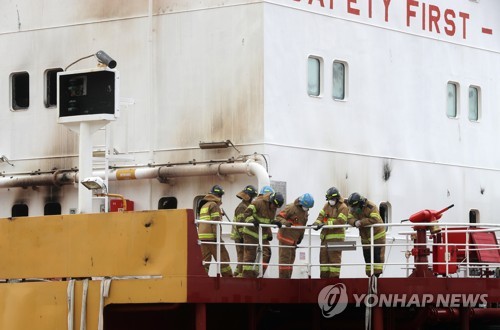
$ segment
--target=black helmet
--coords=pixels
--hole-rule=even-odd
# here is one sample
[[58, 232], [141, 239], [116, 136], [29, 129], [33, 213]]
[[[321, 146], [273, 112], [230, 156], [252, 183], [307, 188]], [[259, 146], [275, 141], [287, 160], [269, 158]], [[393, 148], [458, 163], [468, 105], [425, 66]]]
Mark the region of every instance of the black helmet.
[[278, 192], [277, 192], [270, 194], [270, 203], [278, 207], [278, 208], [282, 206], [284, 203], [284, 198], [282, 194]]
[[326, 196], [325, 194], [326, 200], [338, 200], [340, 196], [338, 189], [334, 187], [330, 187], [326, 192]]
[[252, 185], [248, 185], [242, 190], [251, 198], [253, 198], [257, 196], [257, 189]]
[[366, 199], [362, 197], [359, 193], [354, 192], [349, 196], [347, 200], [347, 204], [351, 207], [363, 207], [365, 203]]
[[224, 191], [222, 187], [218, 185], [215, 185], [211, 188], [210, 193], [220, 198], [221, 197], [224, 195]]

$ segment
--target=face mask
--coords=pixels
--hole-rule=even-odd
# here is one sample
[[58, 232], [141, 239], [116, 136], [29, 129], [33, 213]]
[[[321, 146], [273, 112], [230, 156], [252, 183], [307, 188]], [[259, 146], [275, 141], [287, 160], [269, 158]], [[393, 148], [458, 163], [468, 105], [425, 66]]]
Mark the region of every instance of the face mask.
[[302, 206], [302, 208], [306, 213], [309, 209], [309, 208]]
[[328, 202], [330, 206], [332, 206], [336, 205], [336, 202], [338, 201], [334, 200], [329, 200]]

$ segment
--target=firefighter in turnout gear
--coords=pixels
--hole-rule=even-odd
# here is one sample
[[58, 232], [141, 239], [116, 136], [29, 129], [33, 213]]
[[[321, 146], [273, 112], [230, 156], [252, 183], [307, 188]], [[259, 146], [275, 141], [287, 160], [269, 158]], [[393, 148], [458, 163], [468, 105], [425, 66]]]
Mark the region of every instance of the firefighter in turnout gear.
[[296, 249], [303, 239], [305, 229], [293, 229], [288, 227], [297, 226], [305, 226], [308, 219], [308, 210], [314, 206], [314, 199], [308, 192], [298, 198], [292, 203], [287, 205], [277, 216], [276, 220], [280, 222], [282, 226], [278, 225], [280, 228], [277, 235], [280, 244], [279, 251], [279, 278], [292, 278], [293, 266], [296, 255]]
[[265, 195], [271, 194], [275, 192], [273, 188], [270, 186], [263, 186], [258, 195], [259, 199], [260, 198]]
[[[257, 191], [255, 187], [251, 185], [247, 185], [245, 188], [236, 195], [241, 201], [235, 210], [234, 214], [234, 218], [233, 222], [245, 222], [244, 212], [251, 203], [253, 198], [257, 197]], [[239, 245], [244, 243], [243, 239], [243, 235], [242, 231], [244, 227], [242, 226], [233, 226], [231, 235], [231, 239], [235, 240], [237, 254], [237, 258], [238, 264], [234, 272], [234, 277], [242, 276], [243, 261], [244, 253], [244, 245]]]
[[[369, 226], [373, 224], [381, 224], [383, 221], [376, 205], [359, 194], [355, 192], [350, 195], [347, 201], [349, 208], [348, 223], [353, 226], [358, 227], [363, 247], [363, 254], [366, 265], [366, 272], [367, 276], [371, 276], [371, 262], [371, 250], [370, 246], [371, 242], [371, 230]], [[383, 265], [385, 261], [385, 246], [375, 246], [378, 245], [385, 245], [386, 232], [384, 227], [373, 227], [373, 236], [374, 252], [373, 261], [374, 265], [373, 274], [378, 277], [383, 271]]]
[[[275, 220], [276, 213], [277, 209], [283, 205], [284, 201], [283, 195], [279, 193], [270, 193], [257, 198], [249, 205], [244, 214], [246, 223], [251, 223], [255, 226], [245, 226], [242, 231], [245, 244], [256, 244], [254, 245], [244, 245], [244, 252], [243, 277], [257, 277], [257, 272], [255, 272], [253, 263], [260, 262], [257, 260], [257, 249], [262, 247], [254, 246], [259, 243], [259, 226], [262, 224], [275, 224], [280, 227], [281, 223]], [[263, 275], [267, 267], [267, 265], [271, 257], [271, 250], [269, 246], [269, 242], [272, 238], [271, 228], [267, 227], [262, 228], [262, 246], [263, 270]]]
[[[207, 223], [203, 223], [203, 221], [222, 221], [222, 214], [220, 206], [222, 203], [221, 198], [225, 191], [218, 185], [214, 185], [209, 193], [204, 198], [204, 203], [200, 211], [200, 220], [198, 228], [198, 237], [201, 242], [201, 247], [202, 257], [204, 262], [211, 262], [212, 257], [217, 261], [217, 245], [212, 243], [217, 241], [217, 225]], [[221, 243], [220, 248], [220, 271], [223, 277], [232, 277], [232, 271], [228, 262], [230, 261], [228, 253], [225, 246]], [[208, 273], [210, 265], [208, 264], [204, 264], [205, 269]], [[222, 234], [220, 229], [219, 230], [220, 238]], [[222, 237], [219, 242], [223, 243]], [[206, 242], [209, 244], [204, 244]]]
[[[321, 241], [320, 256], [320, 278], [337, 278], [340, 276], [342, 251], [330, 249], [327, 246], [333, 242], [344, 242], [345, 238], [345, 228], [322, 228], [320, 236]], [[345, 225], [347, 221], [349, 212], [347, 205], [344, 202], [337, 188], [332, 187], [327, 190], [325, 197], [327, 201], [323, 208], [320, 212], [316, 220], [313, 224], [315, 230], [319, 230], [325, 225]]]

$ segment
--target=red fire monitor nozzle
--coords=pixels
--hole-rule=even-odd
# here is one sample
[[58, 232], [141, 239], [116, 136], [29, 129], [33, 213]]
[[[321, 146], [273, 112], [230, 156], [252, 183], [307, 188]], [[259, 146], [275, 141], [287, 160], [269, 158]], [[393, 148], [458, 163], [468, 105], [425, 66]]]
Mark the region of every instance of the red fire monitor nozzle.
[[[439, 211], [431, 210], [423, 210], [416, 213], [410, 216], [409, 220], [413, 223], [424, 223], [437, 222], [437, 220], [441, 218], [442, 214], [454, 206], [454, 204], [451, 205]], [[429, 228], [432, 235], [440, 231], [440, 228], [437, 226], [432, 226]], [[414, 228], [416, 229], [422, 229], [426, 227], [421, 228]]]

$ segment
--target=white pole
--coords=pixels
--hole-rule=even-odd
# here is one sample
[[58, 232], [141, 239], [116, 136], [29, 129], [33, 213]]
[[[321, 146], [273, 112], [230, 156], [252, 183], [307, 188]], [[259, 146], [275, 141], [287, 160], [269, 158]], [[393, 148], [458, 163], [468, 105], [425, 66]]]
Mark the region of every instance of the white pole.
[[[90, 123], [81, 121], [80, 123], [79, 140], [79, 180], [92, 176], [92, 135], [91, 130]], [[78, 213], [92, 213], [92, 192], [85, 187], [78, 181]]]

